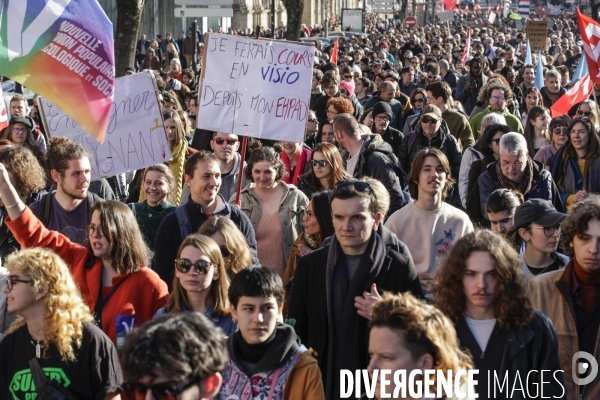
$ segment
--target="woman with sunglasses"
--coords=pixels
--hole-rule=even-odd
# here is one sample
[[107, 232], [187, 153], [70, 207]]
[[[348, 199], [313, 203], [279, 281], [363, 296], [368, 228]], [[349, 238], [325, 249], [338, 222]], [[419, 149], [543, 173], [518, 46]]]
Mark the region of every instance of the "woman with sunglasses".
[[588, 99], [581, 102], [577, 108], [573, 117], [573, 119], [582, 119], [582, 118], [590, 120], [596, 132], [600, 131], [599, 119], [598, 114], [598, 108], [596, 104], [593, 100]]
[[311, 159], [312, 151], [302, 143], [288, 142], [280, 142], [283, 149], [281, 153], [281, 159], [284, 164], [286, 172], [282, 180], [287, 184], [298, 185], [298, 178], [303, 174], [307, 172], [309, 168], [309, 160]]
[[552, 139], [549, 132], [550, 114], [548, 109], [542, 106], [535, 106], [530, 109], [528, 114], [526, 123], [524, 127], [524, 134], [527, 144], [529, 154], [532, 159], [541, 148], [550, 144]]
[[[251, 183], [244, 188], [241, 193], [241, 209], [249, 218], [256, 234], [258, 259], [261, 265], [271, 268], [283, 276], [284, 271], [292, 250], [294, 241], [301, 231], [301, 220], [303, 209], [308, 203], [308, 198], [297, 187], [287, 184], [282, 180], [286, 173], [284, 165], [277, 151], [270, 147], [261, 147], [251, 152], [245, 172], [247, 178]], [[235, 201], [235, 194], [230, 201]]]
[[563, 204], [568, 210], [576, 202], [583, 200], [591, 193], [600, 193], [600, 152], [600, 140], [590, 120], [585, 119], [574, 119], [568, 127], [568, 134], [566, 142], [557, 152], [553, 158], [550, 167], [550, 172], [559, 189]]
[[293, 284], [293, 278], [296, 269], [297, 259], [321, 247], [324, 240], [334, 234], [333, 222], [331, 215], [331, 191], [327, 190], [313, 195], [308, 205], [306, 206], [302, 220], [302, 225], [304, 230], [296, 239], [283, 278], [283, 285], [285, 289], [284, 311], [284, 317], [287, 313]]
[[309, 172], [299, 177], [297, 187], [309, 198], [315, 193], [326, 190], [332, 190], [338, 182], [347, 180], [351, 177], [345, 171], [340, 153], [335, 145], [328, 143], [320, 143], [315, 148], [312, 155], [312, 159], [309, 163], [310, 167]]
[[126, 333], [150, 319], [158, 309], [166, 304], [168, 300], [167, 286], [154, 271], [146, 267], [148, 260], [147, 248], [137, 223], [130, 208], [121, 202], [113, 201], [96, 202], [90, 211], [91, 215], [90, 224], [84, 227], [88, 237], [85, 247], [72, 242], [61, 233], [48, 230], [21, 200], [10, 182], [4, 165], [0, 164], [0, 196], [8, 211], [7, 225], [23, 248], [45, 247], [56, 252], [69, 266], [75, 281], [86, 303], [96, 316], [96, 322], [119, 348]]
[[[122, 374], [117, 352], [113, 343], [93, 322], [94, 318], [82, 297], [66, 263], [54, 252], [41, 248], [21, 250], [9, 256], [6, 264], [9, 274], [6, 284], [2, 289], [8, 299], [7, 310], [19, 317], [11, 326], [8, 334], [0, 344], [0, 399], [33, 399], [40, 394], [41, 385], [32, 374], [29, 362], [34, 359], [43, 376], [42, 369], [60, 377], [57, 381], [63, 387], [58, 389], [64, 393], [67, 389], [75, 399], [120, 399], [119, 393]], [[39, 396], [39, 398], [59, 398]]]
[[568, 135], [568, 127], [571, 122], [569, 115], [562, 115], [550, 120], [549, 132], [552, 136], [551, 143], [548, 145], [543, 147], [538, 151], [533, 159], [543, 163], [546, 169], [549, 169], [551, 159], [564, 144], [566, 142]]
[[410, 98], [410, 104], [413, 106], [404, 111], [403, 116], [404, 122], [410, 117], [416, 115], [420, 115], [423, 108], [423, 106], [427, 104], [427, 94], [424, 88], [417, 88], [412, 91]]
[[520, 105], [521, 121], [524, 127], [527, 123], [527, 118], [528, 114], [532, 107], [537, 106], [543, 106], [543, 99], [541, 94], [539, 90], [535, 87], [525, 89], [522, 100]]
[[564, 269], [569, 262], [569, 257], [557, 252], [560, 241], [560, 223], [567, 215], [557, 211], [550, 202], [540, 199], [531, 199], [522, 203], [516, 210], [514, 217], [514, 225], [506, 237], [520, 254], [522, 270], [527, 277], [532, 278], [541, 274]]
[[219, 246], [225, 265], [228, 277], [232, 279], [238, 272], [247, 267], [254, 264], [251, 252], [244, 235], [232, 221], [224, 216], [219, 216], [215, 215], [208, 219], [200, 228], [198, 233], [209, 237], [215, 241]]
[[201, 234], [192, 234], [184, 239], [178, 251], [175, 263], [175, 276], [173, 280], [172, 291], [168, 304], [157, 311], [154, 319], [166, 313], [197, 312], [203, 313], [213, 321], [216, 327], [220, 327], [227, 336], [234, 332], [237, 328], [237, 324], [231, 319], [228, 297], [229, 281], [220, 248], [214, 240]]

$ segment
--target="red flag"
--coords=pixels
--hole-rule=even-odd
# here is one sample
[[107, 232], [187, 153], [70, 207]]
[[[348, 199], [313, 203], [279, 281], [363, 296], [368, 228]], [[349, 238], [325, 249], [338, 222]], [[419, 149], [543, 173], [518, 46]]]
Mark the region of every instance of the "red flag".
[[583, 46], [588, 64], [590, 80], [591, 78], [596, 84], [600, 85], [600, 67], [599, 63], [600, 55], [600, 24], [599, 24], [591, 18], [581, 13], [577, 7], [577, 13], [579, 28], [582, 36]]
[[481, 10], [481, 6], [477, 3], [478, 4], [475, 4], [473, 9], [475, 10], [473, 11], [477, 11]]
[[451, 10], [457, 6], [459, 2], [457, 1], [459, 0], [443, 0], [444, 5], [446, 10]]
[[332, 64], [337, 64], [338, 58], [338, 39], [335, 40], [332, 50], [330, 62]]
[[592, 91], [593, 83], [590, 78], [590, 74], [586, 74], [583, 78], [579, 80], [562, 96], [551, 106], [551, 110], [552, 118], [562, 115], [566, 115], [572, 106], [588, 98]]
[[468, 30], [468, 35], [466, 40], [464, 54], [463, 52], [462, 64], [465, 66], [470, 53], [471, 37], [471, 29]]
[[8, 118], [5, 101], [2, 95], [2, 90], [0, 86], [0, 130], [4, 129], [4, 128], [8, 127]]

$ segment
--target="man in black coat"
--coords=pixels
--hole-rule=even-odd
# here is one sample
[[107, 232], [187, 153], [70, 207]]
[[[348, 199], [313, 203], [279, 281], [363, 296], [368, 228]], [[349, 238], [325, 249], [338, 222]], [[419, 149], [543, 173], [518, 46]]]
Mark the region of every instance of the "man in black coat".
[[423, 297], [422, 288], [411, 258], [388, 248], [375, 229], [382, 222], [383, 216], [377, 209], [375, 195], [370, 185], [362, 181], [351, 181], [337, 187], [331, 198], [333, 222], [335, 232], [329, 244], [299, 259], [295, 275], [288, 316], [295, 321], [295, 329], [303, 344], [316, 351], [326, 390], [326, 399], [340, 399], [339, 387], [340, 369], [365, 369], [369, 363], [368, 346], [368, 323], [373, 303], [379, 299], [379, 292], [386, 291], [396, 293], [409, 291], [416, 296]]
[[150, 46], [150, 41], [146, 39], [146, 35], [142, 34], [136, 44], [136, 54], [135, 58], [136, 62], [135, 64], [136, 69], [142, 68], [141, 67], [142, 63], [147, 53], [147, 51]]

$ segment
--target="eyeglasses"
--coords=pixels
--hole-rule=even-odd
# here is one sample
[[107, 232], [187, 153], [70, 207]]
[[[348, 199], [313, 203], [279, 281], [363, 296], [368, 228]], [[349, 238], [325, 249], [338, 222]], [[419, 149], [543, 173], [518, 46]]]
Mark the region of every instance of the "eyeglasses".
[[184, 384], [183, 386], [179, 387], [175, 384], [170, 382], [149, 386], [138, 383], [128, 382], [124, 382], [121, 386], [129, 400], [134, 400], [145, 398], [148, 390], [152, 391], [153, 398], [159, 400], [175, 400], [177, 396], [192, 386], [200, 383], [202, 379], [194, 379]]
[[338, 115], [339, 113], [332, 111], [328, 110], [325, 112], [329, 115]]
[[424, 117], [422, 118], [421, 119], [421, 123], [424, 124], [436, 124], [439, 120], [434, 118]]
[[561, 229], [560, 224], [557, 224], [557, 225], [545, 227], [534, 227], [532, 226], [533, 229], [543, 229], [544, 235], [549, 238], [551, 237], [558, 231], [559, 235], [561, 231]]
[[490, 96], [490, 100], [499, 101], [503, 101], [506, 99], [502, 96]]
[[315, 119], [308, 119], [308, 122], [318, 123], [319, 122], [317, 118], [313, 118]]
[[16, 134], [24, 133], [28, 133], [29, 131], [29, 129], [27, 128], [23, 128], [13, 127], [12, 131], [14, 132], [12, 133], [18, 133]]
[[501, 164], [503, 167], [516, 168], [521, 168], [521, 167], [523, 164], [524, 163], [520, 161], [512, 163], [511, 163], [504, 161], [502, 161]]
[[582, 115], [586, 116], [587, 117], [591, 116], [592, 112], [590, 111], [584, 111], [580, 109], [579, 108], [576, 112], [576, 114], [581, 116]]
[[425, 101], [427, 101], [427, 99], [425, 98], [415, 98], [414, 101], [416, 103], [421, 103]]
[[375, 119], [381, 122], [387, 122], [391, 120], [389, 116], [379, 115], [375, 117]]
[[317, 165], [321, 167], [325, 167], [330, 163], [326, 160], [311, 160], [310, 162], [309, 160], [309, 165], [313, 167], [316, 167]]
[[301, 208], [308, 221], [312, 220], [313, 216], [314, 218], [314, 213], [311, 211], [306, 207], [303, 207]]
[[354, 77], [351, 75], [344, 75], [344, 78], [347, 79], [351, 79]]
[[495, 138], [497, 139], [492, 139], [492, 142], [496, 144], [498, 147], [501, 139], [502, 138]]
[[175, 259], [175, 267], [178, 271], [182, 273], [186, 273], [190, 272], [192, 267], [194, 267], [197, 273], [201, 275], [205, 275], [214, 265], [211, 261], [199, 260], [195, 263], [193, 263], [187, 259]]
[[231, 138], [226, 138], [228, 139], [222, 138], [217, 138], [213, 139], [217, 145], [223, 145], [226, 141], [228, 145], [232, 146], [239, 141], [237, 140], [239, 139]]
[[33, 281], [31, 280], [26, 280], [20, 279], [16, 276], [15, 275], [11, 275], [6, 282], [6, 285], [8, 290], [12, 290], [14, 285], [14, 283], [18, 282], [25, 283], [29, 283]]
[[103, 237], [104, 235], [103, 230], [101, 226], [97, 226], [90, 224], [84, 226], [84, 230], [87, 234], [89, 236], [94, 236], [96, 231], [99, 237]]
[[223, 258], [226, 258], [230, 256], [231, 254], [231, 253], [228, 248], [224, 245], [220, 246], [219, 247], [220, 251]]
[[559, 135], [567, 135], [568, 133], [568, 128], [555, 128], [553, 131], [554, 134]]

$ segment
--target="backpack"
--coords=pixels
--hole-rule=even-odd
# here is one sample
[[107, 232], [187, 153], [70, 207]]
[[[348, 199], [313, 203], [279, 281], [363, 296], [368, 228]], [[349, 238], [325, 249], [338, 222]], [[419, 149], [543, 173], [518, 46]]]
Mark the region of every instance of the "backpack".
[[[389, 160], [397, 177], [398, 177], [401, 188], [405, 188], [408, 184], [408, 176], [400, 164], [399, 160], [395, 154], [381, 151], [376, 148], [376, 149], [366, 151], [362, 156], [366, 159], [372, 152], [378, 152], [385, 155]], [[370, 171], [366, 170], [368, 168], [363, 168], [363, 175], [370, 176]]]
[[[51, 196], [55, 193], [48, 193], [40, 199], [37, 218], [41, 221], [43, 225], [47, 227], [50, 219], [52, 200]], [[88, 206], [88, 210], [91, 210], [95, 203], [102, 200], [99, 196], [92, 192], [88, 191], [87, 196]]]
[[188, 236], [192, 233], [191, 217], [190, 218], [185, 205], [183, 205], [176, 208], [175, 212], [179, 226], [180, 230], [181, 239], [182, 241]]

